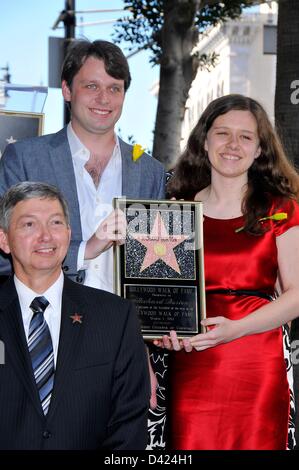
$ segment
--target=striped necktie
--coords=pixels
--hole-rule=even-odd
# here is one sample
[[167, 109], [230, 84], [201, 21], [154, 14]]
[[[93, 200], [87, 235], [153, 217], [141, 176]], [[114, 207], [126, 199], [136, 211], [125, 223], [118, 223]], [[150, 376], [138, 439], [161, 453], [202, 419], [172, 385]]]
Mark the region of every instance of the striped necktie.
[[30, 308], [33, 312], [29, 328], [28, 345], [31, 358], [34, 375], [38, 390], [44, 415], [46, 415], [49, 408], [54, 379], [54, 359], [53, 346], [50, 331], [47, 323], [44, 317], [44, 312], [49, 304], [48, 300], [44, 296], [34, 298], [30, 306]]

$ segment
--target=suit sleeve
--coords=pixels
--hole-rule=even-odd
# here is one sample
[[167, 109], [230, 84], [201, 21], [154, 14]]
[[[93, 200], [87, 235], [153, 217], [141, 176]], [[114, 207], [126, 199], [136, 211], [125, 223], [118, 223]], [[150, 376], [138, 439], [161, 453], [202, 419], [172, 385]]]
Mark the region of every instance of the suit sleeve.
[[[151, 159], [151, 163], [150, 170], [152, 174], [153, 184], [150, 195], [148, 196], [152, 199], [165, 199], [165, 195], [166, 175], [165, 170], [162, 164], [156, 160], [155, 161], [154, 157], [148, 157]], [[146, 185], [146, 180], [145, 183]]]
[[[66, 275], [72, 279], [76, 282], [83, 282], [85, 274], [83, 270], [79, 272], [78, 272], [77, 268], [78, 264], [78, 253], [80, 245], [82, 241], [83, 240], [77, 240], [71, 239], [69, 247], [66, 258], [64, 259], [62, 267]], [[80, 281], [78, 280], [81, 279]]]
[[[27, 180], [23, 167], [21, 157], [17, 152], [14, 144], [9, 144], [6, 148], [0, 161], [0, 197], [13, 185], [19, 182]], [[11, 264], [8, 257], [4, 256], [0, 250], [0, 275], [7, 275], [11, 274], [12, 270]]]
[[27, 179], [22, 162], [22, 155], [18, 153], [15, 144], [9, 144], [6, 148], [2, 157], [0, 161], [0, 195], [2, 195], [13, 185], [19, 182], [26, 181]]
[[111, 416], [109, 421], [107, 437], [101, 446], [101, 448], [109, 450], [141, 450], [145, 449], [147, 442], [147, 418], [149, 405], [150, 393], [149, 375], [145, 347], [140, 331], [139, 324], [135, 310], [132, 304], [129, 305], [122, 338], [116, 360], [112, 387], [111, 404], [112, 402]]
[[157, 198], [160, 199], [165, 199], [165, 194], [166, 176], [165, 171], [163, 170], [160, 175], [160, 182], [159, 187], [158, 194]]

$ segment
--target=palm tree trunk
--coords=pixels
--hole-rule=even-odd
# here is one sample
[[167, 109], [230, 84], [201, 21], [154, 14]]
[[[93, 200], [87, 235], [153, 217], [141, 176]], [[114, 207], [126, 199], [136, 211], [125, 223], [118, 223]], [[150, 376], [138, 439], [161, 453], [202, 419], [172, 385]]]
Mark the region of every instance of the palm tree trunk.
[[164, 0], [164, 24], [161, 32], [162, 50], [163, 51], [160, 63], [160, 75], [159, 94], [154, 137], [153, 155], [165, 165], [168, 169], [173, 167], [180, 153], [181, 128], [189, 89], [195, 76], [198, 64], [198, 59], [191, 55], [192, 50], [198, 39], [198, 32], [194, 26], [194, 17], [200, 6], [200, 0]]

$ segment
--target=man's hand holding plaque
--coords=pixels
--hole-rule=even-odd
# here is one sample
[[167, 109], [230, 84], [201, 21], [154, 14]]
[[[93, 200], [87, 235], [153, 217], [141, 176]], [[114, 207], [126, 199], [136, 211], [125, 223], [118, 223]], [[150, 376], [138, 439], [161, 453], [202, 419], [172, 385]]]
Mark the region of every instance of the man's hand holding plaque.
[[144, 337], [153, 339], [160, 338], [174, 329], [179, 337], [191, 336], [200, 332], [200, 320], [205, 317], [204, 277], [203, 272], [202, 206], [200, 202], [174, 201], [159, 201], [129, 200], [118, 198], [115, 201], [115, 207], [121, 209], [125, 214], [127, 225], [127, 231], [125, 245], [116, 247], [115, 255], [116, 267], [115, 289], [118, 294], [133, 301], [137, 308]]

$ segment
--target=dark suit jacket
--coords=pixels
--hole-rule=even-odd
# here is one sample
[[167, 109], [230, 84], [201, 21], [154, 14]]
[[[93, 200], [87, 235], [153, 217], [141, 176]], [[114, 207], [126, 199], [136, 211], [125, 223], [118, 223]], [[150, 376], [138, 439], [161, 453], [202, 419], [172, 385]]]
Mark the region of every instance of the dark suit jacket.
[[[106, 449], [137, 450], [146, 448], [147, 434], [147, 416], [150, 392], [147, 363], [144, 344], [140, 332], [138, 321], [131, 303], [106, 292], [76, 284], [65, 278], [62, 302], [61, 326], [54, 386], [48, 415], [44, 417], [34, 379], [22, 321], [20, 306], [13, 278], [9, 278], [5, 285], [0, 289], [0, 338], [5, 346], [5, 364], [0, 366], [0, 449]], [[82, 316], [82, 323], [73, 323], [70, 316], [76, 313]]]
[[[68, 203], [70, 214], [72, 234], [70, 246], [63, 267], [66, 274], [78, 282], [84, 282], [84, 273], [77, 273], [77, 263], [78, 251], [82, 238], [82, 231], [74, 170], [70, 148], [68, 143], [66, 127], [57, 133], [23, 140], [7, 146], [0, 161], [0, 196], [14, 184], [23, 181], [37, 181], [50, 183], [58, 187], [64, 195]], [[128, 198], [159, 199], [164, 198], [165, 184], [165, 174], [163, 166], [156, 160], [144, 153], [135, 163], [132, 159], [132, 147], [120, 139], [120, 146], [122, 162], [122, 194]], [[0, 253], [0, 275], [10, 274], [10, 265]]]

